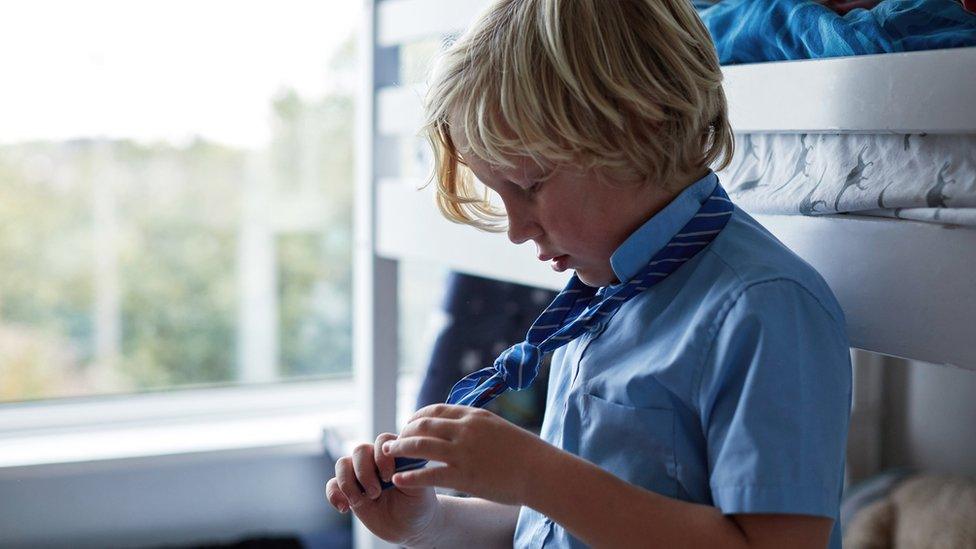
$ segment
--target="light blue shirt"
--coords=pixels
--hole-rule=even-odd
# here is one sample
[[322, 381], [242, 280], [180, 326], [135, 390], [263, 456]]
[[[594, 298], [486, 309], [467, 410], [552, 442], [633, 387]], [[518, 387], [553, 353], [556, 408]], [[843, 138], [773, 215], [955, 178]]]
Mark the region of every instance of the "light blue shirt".
[[[843, 312], [820, 275], [738, 207], [727, 225], [711, 244], [666, 279], [624, 304], [606, 321], [553, 353], [542, 439], [582, 457], [626, 481], [671, 498], [715, 506], [725, 513], [782, 513], [823, 516], [835, 519], [829, 546], [840, 548], [839, 508], [843, 487], [844, 461], [851, 397], [851, 369]], [[712, 173], [690, 186], [630, 236], [613, 254], [610, 264], [621, 283], [628, 281], [683, 227], [713, 190], [719, 179]], [[514, 547], [585, 547], [583, 543], [541, 513], [523, 506], [515, 533]]]

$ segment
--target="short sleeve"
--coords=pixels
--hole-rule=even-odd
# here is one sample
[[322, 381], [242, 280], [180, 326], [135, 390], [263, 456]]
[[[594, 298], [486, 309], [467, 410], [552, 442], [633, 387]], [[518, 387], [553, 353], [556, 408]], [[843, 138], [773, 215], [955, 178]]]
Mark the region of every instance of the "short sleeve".
[[703, 366], [698, 395], [703, 430], [706, 440], [713, 503], [725, 513], [782, 513], [837, 517], [843, 483], [844, 461], [851, 397], [851, 369], [849, 347], [841, 313], [832, 316], [820, 301], [800, 284], [791, 280], [775, 280], [750, 285], [728, 306], [726, 315], [718, 315], [714, 339]]

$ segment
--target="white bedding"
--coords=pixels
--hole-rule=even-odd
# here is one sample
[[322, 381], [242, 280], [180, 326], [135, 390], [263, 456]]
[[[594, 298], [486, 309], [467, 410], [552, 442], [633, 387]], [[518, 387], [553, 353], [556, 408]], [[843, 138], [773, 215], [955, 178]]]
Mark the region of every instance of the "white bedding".
[[731, 165], [718, 173], [730, 196], [745, 210], [756, 213], [817, 215], [851, 212], [959, 225], [976, 226], [976, 135], [822, 134], [744, 134], [736, 136], [736, 151]]

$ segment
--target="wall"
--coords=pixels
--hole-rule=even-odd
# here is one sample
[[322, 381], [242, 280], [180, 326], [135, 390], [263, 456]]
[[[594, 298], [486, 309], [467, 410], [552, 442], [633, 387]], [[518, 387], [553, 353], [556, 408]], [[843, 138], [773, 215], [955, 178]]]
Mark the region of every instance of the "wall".
[[245, 535], [263, 534], [318, 533], [339, 527], [349, 516], [337, 514], [324, 500], [324, 485], [333, 473], [333, 462], [315, 447], [303, 446], [106, 461], [90, 463], [12, 468], [0, 471], [0, 547], [111, 547], [234, 541]]
[[882, 468], [903, 467], [941, 472], [976, 476], [976, 371], [909, 361], [894, 360], [886, 364], [884, 383], [886, 396], [882, 424]]

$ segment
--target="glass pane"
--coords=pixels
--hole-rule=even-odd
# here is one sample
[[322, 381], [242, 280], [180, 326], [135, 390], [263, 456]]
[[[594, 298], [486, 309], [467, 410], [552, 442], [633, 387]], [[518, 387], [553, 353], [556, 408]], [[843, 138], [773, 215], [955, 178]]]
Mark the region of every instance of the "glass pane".
[[351, 248], [354, 98], [358, 81], [355, 46], [361, 3], [340, 0], [261, 3], [178, 1], [154, 4], [104, 0], [95, 2], [45, 1], [11, 4], [0, 21], [0, 189], [0, 402], [205, 385], [264, 382], [351, 372]]
[[412, 259], [399, 261], [398, 279], [399, 313], [398, 321], [399, 339], [399, 371], [403, 374], [421, 375], [425, 373], [429, 363], [431, 351], [436, 338], [448, 321], [447, 314], [442, 307], [448, 271], [443, 265]]

